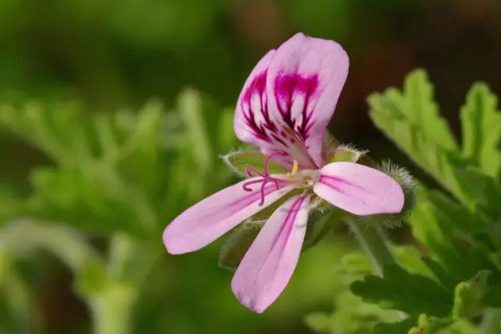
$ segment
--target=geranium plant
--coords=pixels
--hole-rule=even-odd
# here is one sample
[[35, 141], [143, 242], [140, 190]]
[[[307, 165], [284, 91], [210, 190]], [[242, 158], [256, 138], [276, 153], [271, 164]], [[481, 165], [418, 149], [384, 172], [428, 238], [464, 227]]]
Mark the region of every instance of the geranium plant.
[[[347, 148], [338, 149], [338, 145], [331, 141], [325, 130], [332, 116], [348, 72], [348, 56], [338, 43], [297, 34], [276, 49], [269, 52], [260, 60], [249, 76], [238, 99], [233, 126], [237, 137], [244, 142], [258, 147], [261, 153], [252, 153], [264, 162], [262, 166], [249, 164], [245, 166], [245, 180], [221, 191], [196, 204], [181, 214], [165, 229], [163, 240], [168, 252], [178, 254], [196, 250], [206, 245], [236, 226], [281, 200], [280, 204], [267, 211], [271, 214], [238, 266], [232, 282], [233, 291], [242, 304], [257, 312], [262, 312], [278, 297], [287, 284], [296, 266], [307, 230], [308, 212], [319, 208], [333, 206], [353, 215], [362, 216], [400, 213], [404, 206], [404, 191], [397, 181], [390, 176], [374, 168], [350, 161], [340, 161], [339, 154], [346, 154]], [[270, 163], [275, 163], [277, 172], [270, 175]], [[232, 153], [233, 159], [241, 153]]]

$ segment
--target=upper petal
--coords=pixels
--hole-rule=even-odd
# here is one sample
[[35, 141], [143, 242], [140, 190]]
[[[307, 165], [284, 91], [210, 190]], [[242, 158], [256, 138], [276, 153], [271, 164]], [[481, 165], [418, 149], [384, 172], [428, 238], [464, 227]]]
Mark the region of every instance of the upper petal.
[[291, 186], [279, 185], [277, 190], [275, 183], [268, 183], [264, 189], [265, 199], [263, 205], [259, 205], [261, 198], [261, 193], [260, 184], [255, 184], [248, 187], [253, 190], [249, 192], [243, 189], [244, 183], [259, 179], [257, 178], [252, 178], [240, 182], [224, 189], [199, 202], [186, 210], [171, 222], [165, 229], [163, 235], [163, 242], [168, 252], [172, 254], [179, 254], [197, 250], [207, 245], [234, 227], [241, 222], [255, 214], [275, 201], [291, 190]]
[[285, 165], [289, 164], [297, 159], [300, 165], [307, 168], [320, 167], [324, 162], [322, 151], [324, 131], [332, 116], [334, 109], [348, 73], [349, 60], [347, 55], [340, 45], [332, 41], [308, 37], [299, 33], [284, 43], [275, 51], [270, 51], [256, 66], [245, 84], [237, 104], [235, 119], [235, 129], [238, 139], [257, 146], [266, 154], [276, 154]]
[[276, 122], [272, 118], [269, 112], [268, 105], [268, 97], [266, 89], [268, 68], [274, 54], [275, 50], [271, 50], [262, 58], [254, 68], [245, 83], [239, 97], [234, 118], [234, 128], [237, 138], [246, 143], [259, 147], [264, 154], [268, 155], [279, 152], [272, 135], [278, 131]]
[[336, 104], [347, 77], [349, 65], [349, 59], [346, 53], [340, 45], [333, 41], [308, 37], [299, 32], [277, 49], [268, 70], [267, 86], [270, 103], [270, 111], [280, 122], [281, 128], [292, 130], [293, 136], [288, 130], [289, 138], [283, 139], [290, 141], [298, 140], [304, 144], [307, 152], [317, 167], [323, 166], [324, 162], [322, 154], [324, 132], [333, 115]]
[[313, 189], [316, 194], [333, 205], [356, 215], [367, 215], [389, 213], [397, 213], [402, 210], [404, 203], [404, 194], [400, 185], [392, 178], [379, 170], [355, 163], [347, 162], [334, 162], [323, 167], [320, 171], [320, 176]]
[[245, 255], [237, 269], [232, 281], [232, 290], [242, 304], [255, 312], [261, 313], [278, 298], [288, 283], [297, 264], [305, 235], [308, 213], [309, 195], [299, 195], [291, 198], [281, 205], [269, 219], [266, 223]]

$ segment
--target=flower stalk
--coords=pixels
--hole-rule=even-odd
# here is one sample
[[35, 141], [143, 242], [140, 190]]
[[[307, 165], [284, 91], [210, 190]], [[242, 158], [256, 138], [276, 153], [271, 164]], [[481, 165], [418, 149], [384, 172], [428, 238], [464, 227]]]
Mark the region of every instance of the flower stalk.
[[115, 283], [111, 285], [103, 291], [90, 300], [89, 303], [93, 319], [94, 319], [94, 333], [99, 334], [127, 334], [132, 332], [130, 327], [132, 309], [135, 299], [136, 294], [133, 288], [127, 285]]
[[359, 220], [353, 217], [347, 217], [345, 220], [351, 230], [355, 235], [361, 247], [370, 258], [373, 268], [374, 273], [383, 276], [384, 265], [395, 264], [394, 258], [388, 246], [385, 235], [380, 226], [366, 226]]

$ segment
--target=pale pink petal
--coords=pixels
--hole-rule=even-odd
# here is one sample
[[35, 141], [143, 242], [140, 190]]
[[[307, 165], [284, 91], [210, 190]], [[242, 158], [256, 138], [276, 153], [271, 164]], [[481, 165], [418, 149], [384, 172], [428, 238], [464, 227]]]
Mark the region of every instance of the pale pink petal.
[[243, 189], [243, 185], [247, 182], [259, 179], [257, 178], [250, 178], [222, 190], [199, 202], [183, 212], [166, 227], [163, 234], [163, 242], [168, 252], [172, 254], [178, 254], [190, 252], [200, 249], [213, 241], [246, 219], [268, 206], [291, 190], [291, 187], [283, 184], [278, 185], [278, 191], [276, 184], [271, 182], [267, 184], [264, 190], [265, 198], [263, 205], [260, 206], [261, 195], [260, 184], [255, 184], [248, 187], [253, 190], [249, 192]]
[[322, 168], [318, 179], [312, 190], [320, 197], [337, 207], [356, 215], [388, 214], [397, 213], [402, 210], [404, 203], [404, 195], [401, 186], [392, 178], [379, 170], [359, 164], [348, 162], [335, 162], [327, 165]]
[[267, 71], [267, 90], [269, 98], [269, 112], [278, 123], [281, 130], [279, 138], [289, 146], [296, 148], [289, 150], [295, 159], [301, 163], [305, 158], [298, 154], [305, 149], [315, 165], [319, 167], [323, 166], [324, 160], [322, 153], [324, 132], [332, 116], [348, 73], [349, 59], [346, 53], [340, 45], [333, 41], [308, 37], [299, 32], [278, 48], [275, 53]]
[[232, 281], [232, 290], [242, 304], [253, 311], [260, 313], [276, 300], [285, 288], [290, 279], [297, 264], [305, 235], [308, 216], [309, 195], [299, 195], [291, 198], [279, 207], [266, 223], [245, 255], [237, 269]]

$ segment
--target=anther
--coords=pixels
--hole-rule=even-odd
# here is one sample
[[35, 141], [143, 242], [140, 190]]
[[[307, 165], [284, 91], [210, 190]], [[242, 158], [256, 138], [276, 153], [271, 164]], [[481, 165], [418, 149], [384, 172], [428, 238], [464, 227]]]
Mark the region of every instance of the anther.
[[287, 173], [287, 177], [289, 178], [293, 176], [297, 173], [299, 168], [298, 163], [298, 161], [297, 160], [293, 160], [293, 165], [291, 171]]

